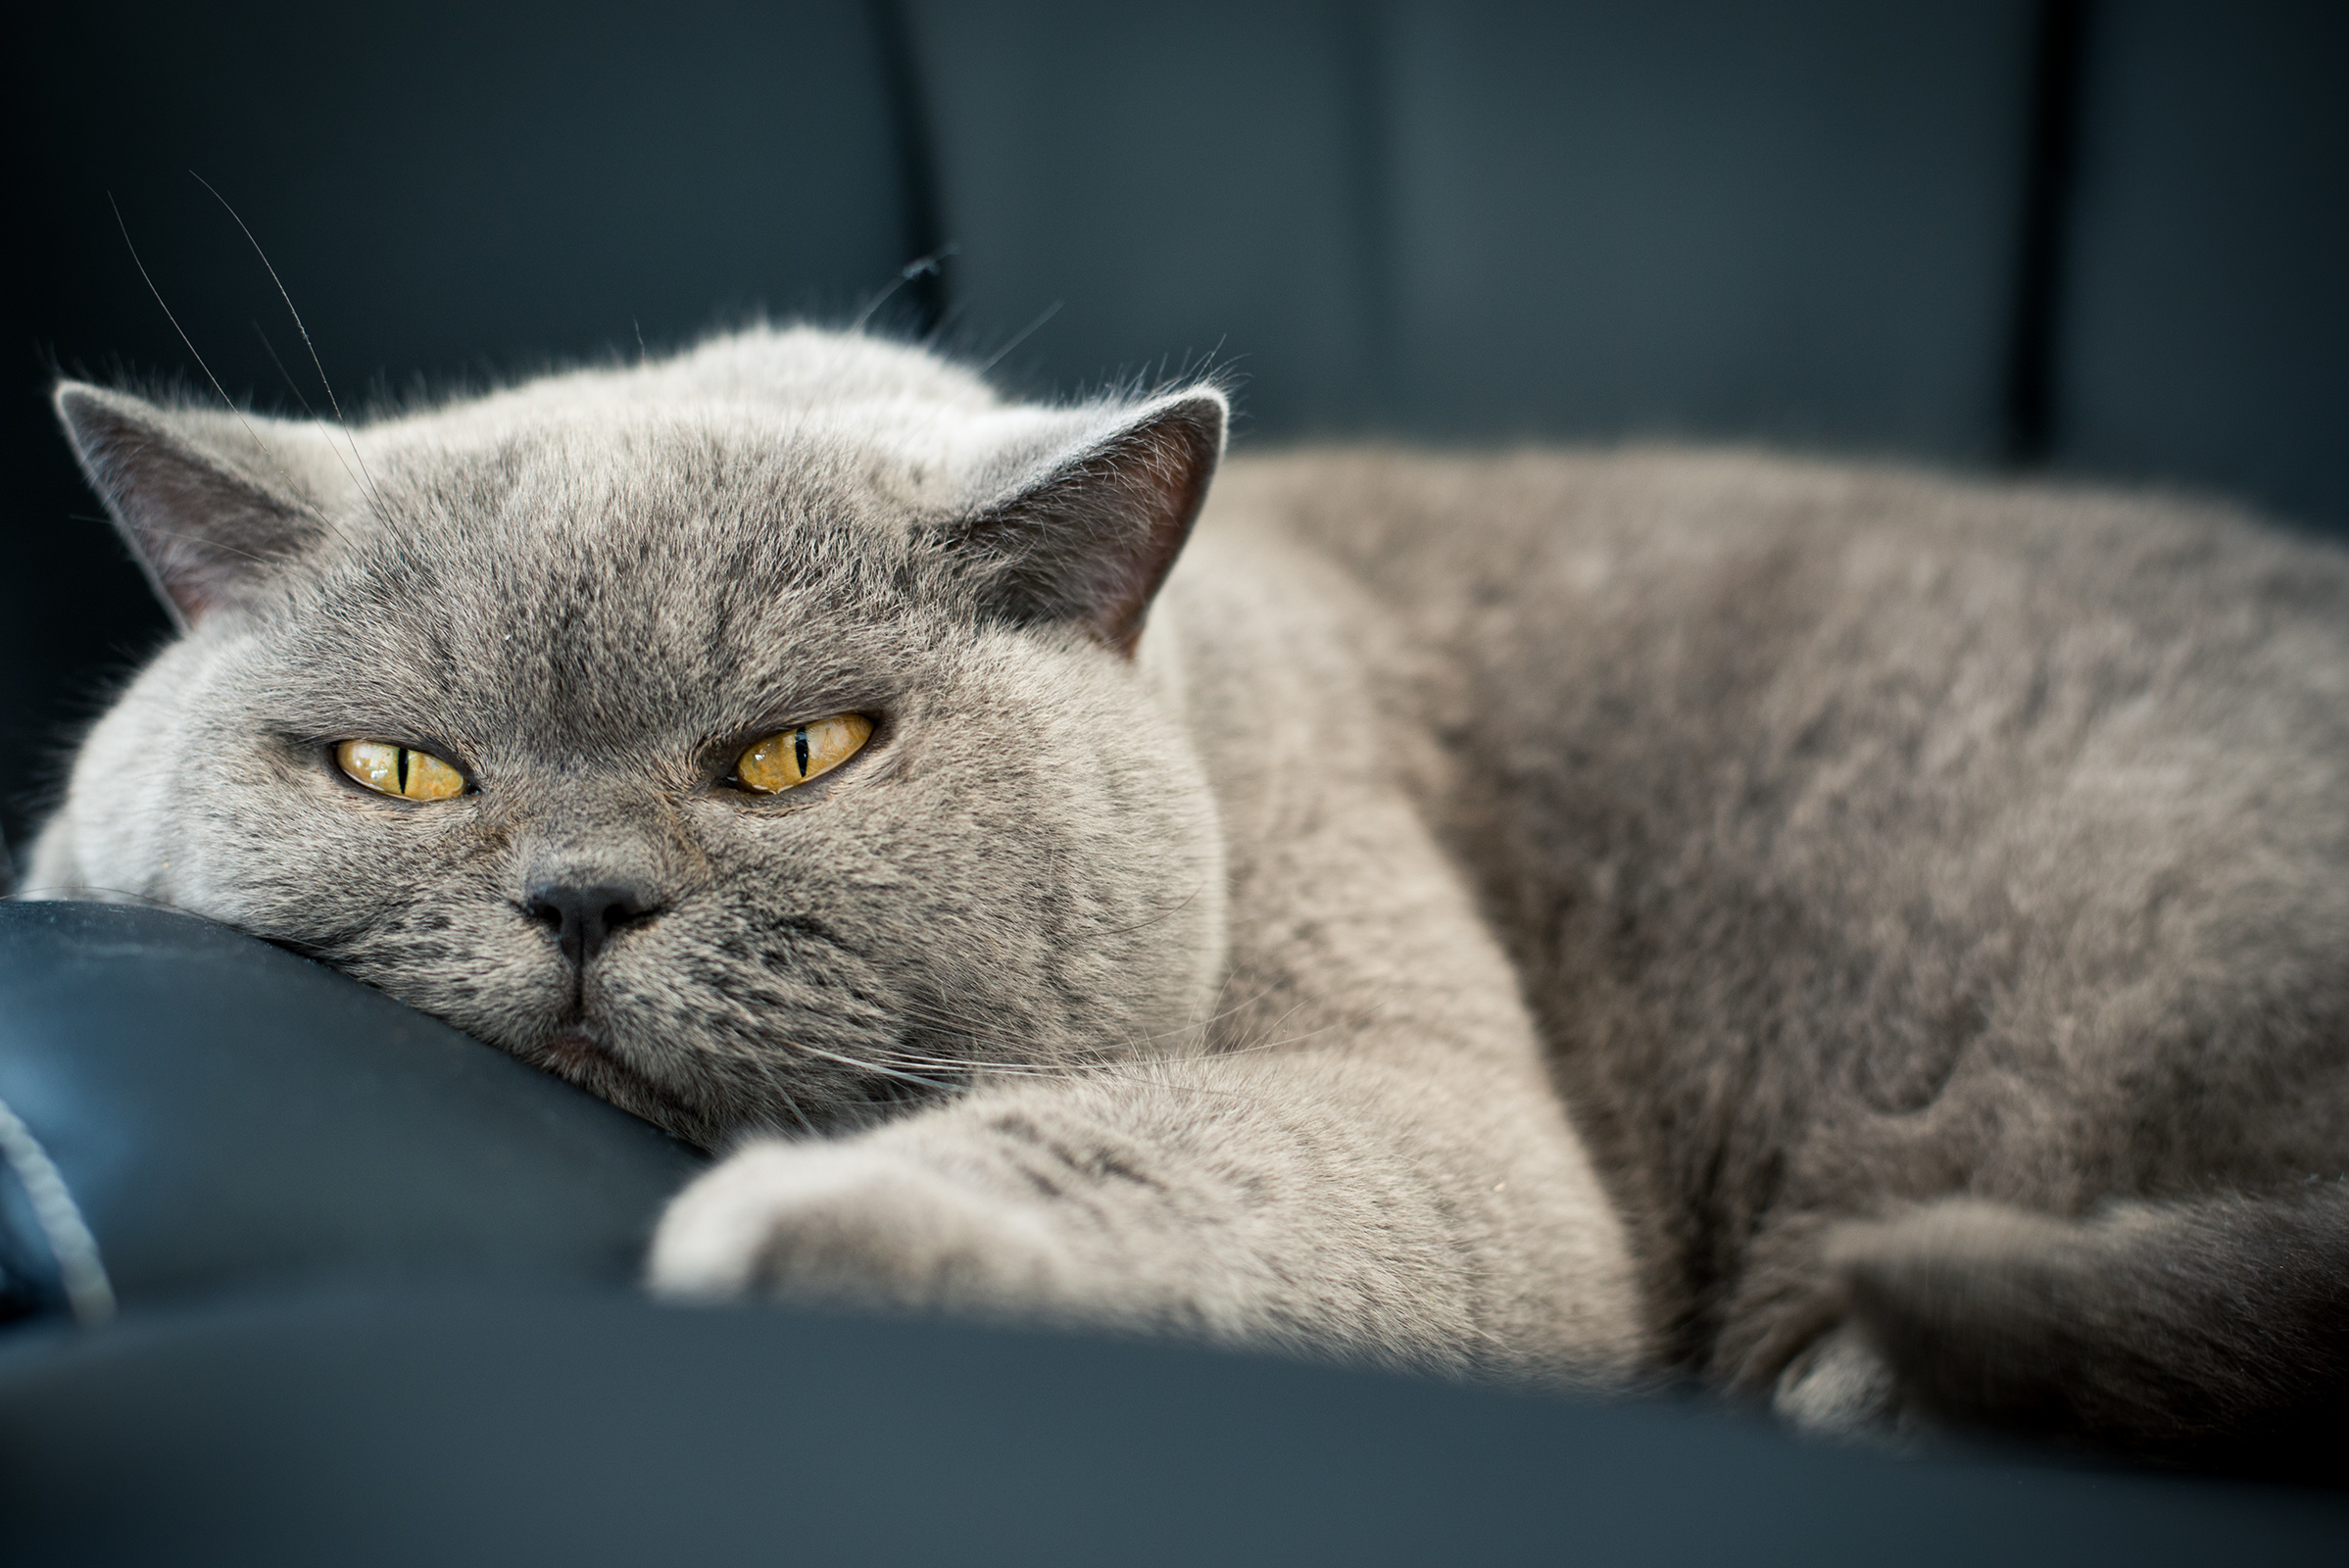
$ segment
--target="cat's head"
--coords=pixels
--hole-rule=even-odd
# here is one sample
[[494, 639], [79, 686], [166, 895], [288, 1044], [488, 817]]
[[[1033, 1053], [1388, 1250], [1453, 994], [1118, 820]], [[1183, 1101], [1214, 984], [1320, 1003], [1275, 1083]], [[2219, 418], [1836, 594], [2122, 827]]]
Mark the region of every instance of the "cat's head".
[[1225, 402], [1207, 387], [1060, 409], [1005, 404], [970, 373], [915, 350], [859, 336], [762, 328], [640, 368], [578, 372], [355, 429], [174, 408], [70, 383], [57, 400], [82, 464], [183, 627], [88, 736], [27, 889], [158, 899], [298, 948], [705, 1144], [747, 1126], [851, 1121], [965, 1082], [973, 1062], [1035, 1068], [1167, 1045], [1198, 1023], [1222, 958], [1220, 830], [1143, 618], [1198, 510], [1223, 444]]

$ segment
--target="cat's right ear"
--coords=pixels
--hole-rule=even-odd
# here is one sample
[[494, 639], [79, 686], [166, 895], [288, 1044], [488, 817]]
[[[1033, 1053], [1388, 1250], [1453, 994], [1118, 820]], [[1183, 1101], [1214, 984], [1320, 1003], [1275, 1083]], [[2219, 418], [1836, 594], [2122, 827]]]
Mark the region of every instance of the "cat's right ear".
[[1150, 605], [1197, 518], [1223, 451], [1229, 416], [1228, 399], [1211, 385], [1160, 396], [1138, 407], [1068, 411], [1052, 416], [1067, 427], [1003, 494], [949, 530], [955, 546], [977, 562], [985, 602], [1016, 618], [1076, 625], [1121, 656], [1133, 657]]
[[131, 396], [71, 381], [61, 384], [54, 401], [80, 466], [182, 630], [256, 586], [280, 565], [314, 545], [325, 529], [316, 497], [302, 492], [299, 474], [322, 454], [320, 433], [284, 421], [168, 410]]

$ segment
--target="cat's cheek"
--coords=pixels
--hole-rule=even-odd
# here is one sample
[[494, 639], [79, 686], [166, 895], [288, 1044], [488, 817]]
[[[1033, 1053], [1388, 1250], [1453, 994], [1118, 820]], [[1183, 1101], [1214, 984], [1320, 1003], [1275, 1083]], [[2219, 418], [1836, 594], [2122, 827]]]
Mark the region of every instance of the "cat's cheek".
[[809, 1302], [983, 1313], [1026, 1312], [1069, 1298], [1074, 1268], [1045, 1210], [964, 1186], [896, 1152], [866, 1145], [771, 1143], [749, 1145], [673, 1200], [656, 1232], [647, 1282], [658, 1295], [679, 1299], [726, 1300], [755, 1296]]

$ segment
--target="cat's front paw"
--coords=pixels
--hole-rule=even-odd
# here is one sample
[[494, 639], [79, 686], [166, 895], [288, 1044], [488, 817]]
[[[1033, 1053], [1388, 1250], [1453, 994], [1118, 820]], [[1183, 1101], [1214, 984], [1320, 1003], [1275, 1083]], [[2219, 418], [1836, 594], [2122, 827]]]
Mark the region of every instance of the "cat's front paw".
[[726, 1299], [762, 1296], [819, 1302], [1001, 1313], [1033, 1312], [1067, 1299], [1071, 1264], [1041, 1212], [977, 1191], [893, 1152], [851, 1144], [777, 1144], [751, 1145], [726, 1160], [672, 1200], [656, 1233], [647, 1273], [654, 1292], [676, 1298]]

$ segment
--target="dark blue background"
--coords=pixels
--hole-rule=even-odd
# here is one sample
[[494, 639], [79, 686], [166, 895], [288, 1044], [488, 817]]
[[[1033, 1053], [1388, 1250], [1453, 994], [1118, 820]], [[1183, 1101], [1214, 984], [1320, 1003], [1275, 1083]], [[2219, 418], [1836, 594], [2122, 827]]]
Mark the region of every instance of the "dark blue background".
[[109, 192], [165, 297], [231, 396], [298, 406], [261, 332], [314, 405], [319, 389], [267, 272], [191, 168], [235, 203], [288, 285], [347, 404], [477, 383], [557, 360], [661, 348], [753, 310], [850, 317], [912, 258], [954, 243], [944, 273], [899, 291], [884, 318], [986, 358], [1020, 388], [1063, 391], [1212, 361], [1243, 375], [1244, 440], [1371, 431], [1452, 441], [1653, 434], [1763, 439], [1824, 450], [2181, 482], [2248, 496], [2297, 525], [2349, 529], [2349, 8], [2270, 0], [1951, 0], [1504, 4], [1496, 0], [1191, 0], [1186, 5], [867, 3], [426, 4], [396, 8], [54, 6], [18, 24], [14, 287], [0, 348], [0, 439], [12, 514], [0, 553], [0, 822], [21, 842], [56, 756], [163, 623], [74, 473], [43, 402], [51, 370], [201, 378], [129, 258]]

